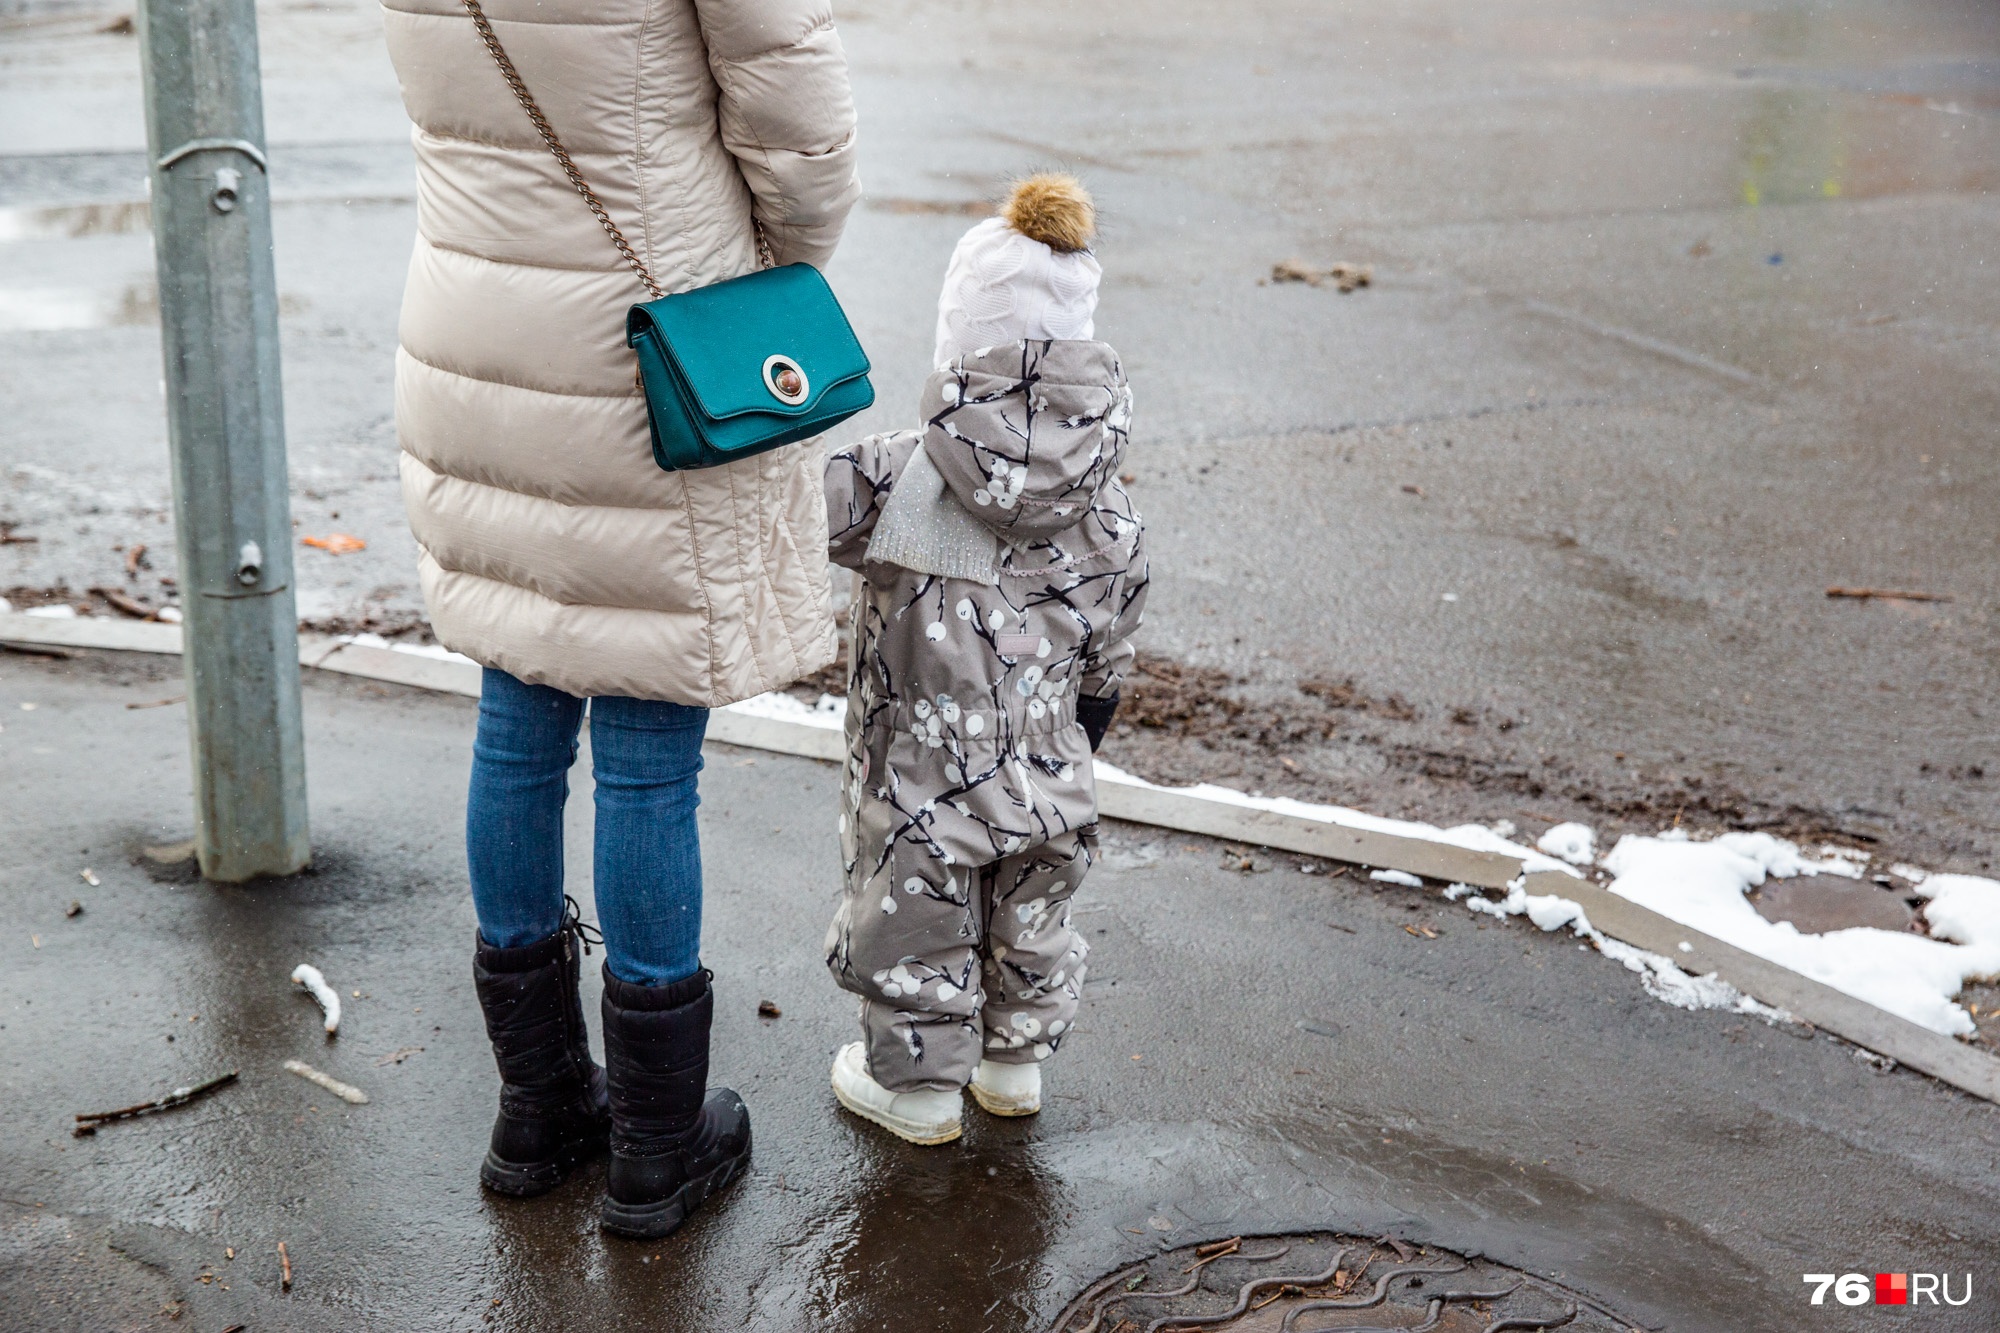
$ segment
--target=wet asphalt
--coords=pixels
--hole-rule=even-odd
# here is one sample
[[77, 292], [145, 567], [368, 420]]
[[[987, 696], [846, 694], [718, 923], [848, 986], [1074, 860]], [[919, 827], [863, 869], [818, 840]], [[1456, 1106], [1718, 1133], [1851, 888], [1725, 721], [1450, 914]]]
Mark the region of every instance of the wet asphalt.
[[[179, 691], [174, 660], [105, 653], [56, 662], [1, 656], [0, 1124], [0, 1328], [45, 1330], [147, 1327], [176, 1301], [187, 1329], [953, 1329], [1039, 1330], [1097, 1275], [1167, 1245], [1290, 1228], [1382, 1233], [1492, 1257], [1570, 1283], [1647, 1325], [1683, 1330], [1788, 1330], [1805, 1326], [1805, 1271], [1968, 1271], [1990, 1293], [2000, 1209], [2000, 1109], [1903, 1071], [1877, 1073], [1843, 1044], [1720, 1013], [1684, 1013], [1649, 999], [1621, 967], [1567, 939], [1485, 920], [1429, 894], [1302, 872], [1282, 856], [1231, 871], [1213, 842], [1115, 826], [1077, 908], [1095, 953], [1078, 1035], [1048, 1069], [1046, 1110], [1029, 1122], [970, 1116], [967, 1138], [941, 1150], [904, 1146], [838, 1112], [825, 1081], [831, 1054], [857, 1023], [818, 960], [837, 889], [832, 766], [719, 746], [708, 749], [702, 816], [708, 887], [704, 958], [718, 976], [715, 1074], [749, 1099], [758, 1135], [753, 1171], [677, 1237], [652, 1245], [610, 1240], [594, 1228], [600, 1167], [536, 1202], [485, 1198], [475, 1180], [497, 1088], [470, 983], [471, 914], [459, 841], [473, 714], [469, 701], [308, 673], [307, 711], [316, 866], [310, 875], [246, 887], [210, 887], [141, 853], [188, 835], [185, 721]], [[71, 1138], [73, 1114], [125, 1105], [233, 1069], [241, 1081], [195, 1105]], [[309, 960], [342, 992], [346, 1018], [333, 1042], [288, 972]], [[579, 765], [572, 810], [571, 884], [588, 904], [588, 767]], [[369, 1104], [349, 1107], [279, 1067], [296, 1057], [366, 1091]], [[1990, 1308], [1929, 1315], [1935, 1328], [1990, 1328]], [[1817, 1310], [1811, 1327], [1865, 1328], [1871, 1311]], [[285, 1242], [296, 1280], [282, 1292], [277, 1242]]]
[[[1158, 569], [1146, 651], [1234, 671], [1279, 698], [1299, 678], [1346, 678], [1419, 707], [1407, 732], [1301, 755], [1353, 799], [1392, 814], [1417, 776], [1452, 771], [1426, 808], [1453, 817], [1512, 815], [1539, 779], [1669, 812], [1696, 780], [1941, 867], [1989, 869], [2000, 815], [1993, 789], [2000, 274], [1991, 258], [2000, 170], [2000, 12], [1974, 0], [1785, 0], [1735, 9], [1661, 2], [1023, 6], [885, 1], [840, 8], [863, 118], [867, 197], [831, 274], [879, 368], [874, 428], [901, 424], [928, 355], [935, 287], [951, 242], [1010, 172], [1061, 164], [1083, 172], [1104, 206], [1102, 333], [1125, 354], [1142, 410], [1132, 466]], [[1992, 1106], [1749, 1019], [1668, 1010], [1596, 953], [1400, 891], [1272, 868], [1238, 875], [1210, 842], [1117, 828], [1080, 903], [1098, 954], [1084, 1022], [1032, 1124], [976, 1121], [957, 1149], [908, 1150], [835, 1115], [824, 1069], [852, 1018], [816, 961], [834, 890], [829, 769], [716, 746], [705, 782], [719, 1065], [757, 1115], [758, 1168], [680, 1238], [656, 1248], [610, 1244], [593, 1229], [593, 1174], [532, 1205], [484, 1200], [473, 1182], [495, 1085], [468, 983], [471, 919], [457, 832], [471, 716], [466, 703], [314, 677], [307, 692], [318, 869], [289, 884], [213, 889], [143, 865], [138, 848], [188, 834], [184, 718], [174, 665], [149, 658], [0, 663], [0, 1328], [176, 1327], [1036, 1329], [1094, 1277], [1154, 1246], [1261, 1229], [1391, 1230], [1568, 1280], [1650, 1324], [1710, 1330], [1876, 1327], [1889, 1313], [1805, 1307], [1805, 1271], [1973, 1271], [1981, 1305], [1926, 1326], [1991, 1328], [2000, 1132]], [[0, 545], [0, 589], [111, 585], [153, 599], [173, 569], [148, 236], [130, 208], [144, 174], [134, 45], [94, 9], [29, 3], [0, 18], [0, 515], [37, 542]], [[418, 602], [395, 476], [389, 358], [414, 212], [406, 128], [369, 3], [263, 7], [295, 511], [302, 534], [359, 533], [364, 554], [299, 553], [302, 609], [322, 620], [408, 619]], [[67, 1121], [235, 1067], [242, 1082], [198, 1106], [71, 1140]], [[284, 975], [308, 959], [354, 999], [331, 1047]], [[1372, 264], [1365, 290], [1267, 283], [1273, 263]], [[352, 1109], [277, 1068], [301, 1057], [371, 1093]], [[1828, 601], [1830, 584], [1929, 590], [1948, 603]], [[572, 875], [587, 888], [587, 779], [579, 778]], [[297, 1281], [276, 1289], [280, 1239]]]

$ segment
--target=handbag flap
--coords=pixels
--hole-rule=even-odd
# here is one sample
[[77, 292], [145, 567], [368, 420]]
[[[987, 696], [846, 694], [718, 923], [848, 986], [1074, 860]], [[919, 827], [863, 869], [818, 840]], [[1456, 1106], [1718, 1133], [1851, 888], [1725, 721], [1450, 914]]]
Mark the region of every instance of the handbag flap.
[[[714, 422], [751, 413], [802, 417], [811, 414], [827, 391], [870, 372], [870, 362], [822, 275], [810, 265], [799, 263], [760, 271], [632, 307], [628, 319], [628, 344], [634, 344], [650, 327], [704, 416]], [[787, 365], [802, 373], [803, 384], [785, 374]]]

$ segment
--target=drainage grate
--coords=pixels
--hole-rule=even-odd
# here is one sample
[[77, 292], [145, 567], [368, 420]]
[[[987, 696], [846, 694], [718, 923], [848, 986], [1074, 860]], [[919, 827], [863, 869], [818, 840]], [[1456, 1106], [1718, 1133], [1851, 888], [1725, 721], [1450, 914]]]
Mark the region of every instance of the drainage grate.
[[1567, 1333], [1633, 1333], [1642, 1326], [1557, 1283], [1501, 1265], [1389, 1239], [1313, 1233], [1281, 1236], [1240, 1237], [1172, 1250], [1116, 1271], [1092, 1285], [1063, 1312], [1050, 1333], [1193, 1333], [1224, 1329], [1229, 1333], [1486, 1333], [1563, 1329]]

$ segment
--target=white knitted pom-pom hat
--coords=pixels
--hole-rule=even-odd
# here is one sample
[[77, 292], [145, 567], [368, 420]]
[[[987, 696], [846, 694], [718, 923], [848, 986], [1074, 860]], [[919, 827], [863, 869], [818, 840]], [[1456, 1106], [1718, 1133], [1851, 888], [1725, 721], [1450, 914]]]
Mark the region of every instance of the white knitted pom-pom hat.
[[971, 351], [1026, 339], [1092, 339], [1101, 267], [1085, 248], [1094, 228], [1094, 211], [1088, 195], [1072, 177], [1041, 174], [1018, 183], [1002, 213], [971, 228], [959, 241], [949, 263], [939, 302], [934, 365], [944, 367]]

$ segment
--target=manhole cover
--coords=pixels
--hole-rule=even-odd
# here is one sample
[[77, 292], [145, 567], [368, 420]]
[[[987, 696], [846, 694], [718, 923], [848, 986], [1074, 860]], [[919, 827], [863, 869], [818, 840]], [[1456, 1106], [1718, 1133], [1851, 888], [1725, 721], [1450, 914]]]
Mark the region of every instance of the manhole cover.
[[1562, 1285], [1484, 1260], [1473, 1260], [1432, 1248], [1326, 1233], [1241, 1237], [1176, 1249], [1116, 1271], [1091, 1286], [1064, 1311], [1050, 1333], [1174, 1333], [1178, 1330], [1226, 1330], [1230, 1333], [1320, 1333], [1324, 1330], [1371, 1330], [1375, 1333], [1498, 1333], [1502, 1330], [1564, 1329], [1566, 1333], [1632, 1333], [1640, 1327]]

